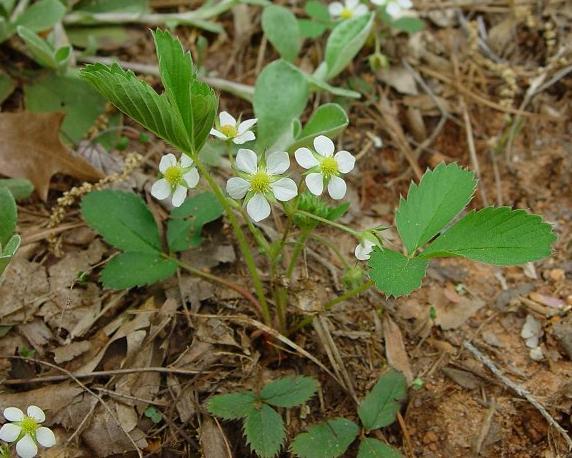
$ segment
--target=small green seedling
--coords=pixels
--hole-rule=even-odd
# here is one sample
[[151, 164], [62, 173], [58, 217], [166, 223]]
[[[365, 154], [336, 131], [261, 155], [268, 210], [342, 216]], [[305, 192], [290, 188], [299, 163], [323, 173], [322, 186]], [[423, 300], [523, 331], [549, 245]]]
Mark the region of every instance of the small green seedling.
[[317, 384], [313, 378], [302, 376], [295, 376], [282, 378], [269, 383], [262, 388], [259, 393], [248, 391], [212, 396], [207, 403], [207, 410], [212, 414], [226, 420], [242, 420], [244, 434], [248, 443], [254, 452], [261, 458], [271, 458], [277, 455], [282, 447], [286, 437], [284, 422], [281, 415], [272, 407], [285, 408], [292, 408], [306, 403], [316, 392]]

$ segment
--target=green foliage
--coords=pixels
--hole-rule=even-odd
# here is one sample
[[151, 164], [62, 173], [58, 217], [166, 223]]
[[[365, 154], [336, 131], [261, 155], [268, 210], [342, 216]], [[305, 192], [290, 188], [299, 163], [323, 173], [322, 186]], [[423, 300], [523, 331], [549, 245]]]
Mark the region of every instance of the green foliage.
[[314, 138], [320, 135], [324, 135], [330, 138], [333, 138], [340, 134], [349, 124], [349, 120], [345, 111], [340, 105], [333, 103], [327, 103], [319, 107], [312, 115], [301, 131], [297, 136], [296, 141], [289, 149], [295, 149], [302, 146], [306, 146], [311, 144]]
[[283, 59], [292, 62], [297, 56], [300, 50], [302, 42], [300, 35], [299, 25], [295, 16], [288, 8], [276, 5], [272, 5], [265, 8], [262, 15], [262, 28], [267, 38]]
[[409, 258], [397, 252], [385, 248], [374, 250], [368, 263], [370, 270], [370, 274], [371, 278], [379, 289], [389, 296], [401, 296], [407, 294], [420, 286], [423, 278], [425, 274], [428, 263], [427, 259], [415, 258]]
[[[298, 195], [298, 209], [314, 215], [331, 221], [335, 221], [343, 216], [349, 208], [350, 204], [346, 202], [334, 207], [327, 205], [322, 199], [307, 191]], [[314, 228], [321, 224], [317, 220], [305, 215], [296, 214], [293, 219], [294, 223], [301, 228]]]
[[28, 8], [16, 19], [15, 24], [17, 26], [23, 26], [34, 32], [40, 32], [50, 29], [63, 18], [66, 12], [65, 6], [58, 0], [40, 0], [34, 3]]
[[154, 424], [157, 424], [161, 422], [163, 418], [161, 412], [153, 406], [148, 406], [144, 412], [144, 415], [151, 420]]
[[403, 375], [395, 370], [391, 369], [381, 377], [371, 391], [361, 403], [358, 410], [358, 414], [364, 427], [368, 430], [372, 430], [384, 427], [393, 423], [400, 408], [400, 403], [406, 398], [407, 392], [407, 384]]
[[105, 287], [118, 290], [123, 289], [127, 289], [136, 286], [144, 286], [168, 279], [176, 273], [177, 263], [170, 259], [166, 259], [158, 252], [149, 253], [147, 252], [129, 252], [121, 253], [110, 260], [102, 271], [100, 278]]
[[325, 55], [325, 62], [327, 67], [324, 80], [330, 80], [339, 74], [354, 58], [363, 46], [369, 35], [374, 22], [374, 13], [365, 15], [348, 20], [342, 22], [334, 28], [327, 41]]
[[299, 19], [298, 22], [301, 35], [306, 38], [310, 38], [314, 39], [317, 38], [333, 25], [326, 5], [317, 0], [311, 0], [306, 3], [304, 10], [309, 17], [309, 19]]
[[28, 180], [23, 178], [14, 178], [10, 179], [0, 179], [0, 188], [5, 188], [9, 190], [16, 201], [24, 200], [31, 196], [32, 192], [34, 191], [34, 187], [32, 183]]
[[285, 439], [284, 424], [282, 418], [269, 404], [279, 407], [293, 407], [303, 404], [311, 398], [317, 389], [316, 383], [312, 378], [300, 376], [279, 379], [272, 382], [263, 387], [258, 395], [251, 391], [212, 396], [207, 402], [207, 410], [212, 414], [227, 420], [243, 419], [244, 433], [248, 443], [258, 456], [265, 458], [274, 457], [280, 450]]
[[0, 71], [0, 104], [2, 103], [12, 94], [16, 87], [16, 85], [12, 78]]
[[202, 242], [201, 233], [203, 226], [208, 223], [216, 220], [223, 215], [224, 210], [212, 192], [206, 192], [188, 199], [179, 207], [172, 210], [168, 224], [167, 231], [167, 239], [170, 250], [174, 252], [184, 251], [192, 247], [196, 247]]
[[376, 439], [372, 438], [365, 438], [361, 441], [358, 453], [357, 458], [401, 458], [402, 456], [397, 450], [390, 446]]
[[446, 165], [442, 162], [435, 169], [424, 174], [419, 184], [412, 183], [406, 199], [402, 198], [396, 214], [396, 223], [398, 231], [409, 254], [413, 255], [416, 250], [431, 239], [448, 223], [465, 208], [472, 198], [477, 184], [475, 175], [471, 172], [460, 167], [456, 164]]
[[412, 34], [422, 31], [425, 27], [425, 23], [420, 19], [416, 17], [411, 17], [405, 16], [395, 20], [391, 22], [391, 27], [396, 29], [402, 31]]
[[471, 212], [441, 235], [425, 250], [421, 256], [427, 258], [439, 257], [460, 256], [476, 261], [497, 265], [507, 265], [520, 264], [541, 259], [550, 255], [552, 245], [556, 238], [550, 225], [544, 222], [540, 216], [528, 214], [525, 210], [513, 210], [507, 207], [486, 208], [476, 212]]
[[16, 228], [17, 218], [17, 207], [14, 198], [9, 190], [4, 187], [0, 187], [0, 252], [1, 252], [2, 247], [6, 245], [14, 233]]
[[344, 418], [336, 418], [310, 427], [307, 432], [299, 434], [292, 443], [291, 448], [292, 452], [297, 456], [303, 458], [337, 458], [343, 456], [347, 449], [356, 438], [359, 432], [359, 427], [353, 422]]
[[293, 123], [298, 120], [306, 105], [309, 92], [307, 80], [300, 70], [282, 59], [267, 65], [256, 80], [253, 104], [255, 114], [258, 120], [258, 142], [261, 148], [268, 148], [280, 141], [289, 145], [292, 141], [293, 131]]

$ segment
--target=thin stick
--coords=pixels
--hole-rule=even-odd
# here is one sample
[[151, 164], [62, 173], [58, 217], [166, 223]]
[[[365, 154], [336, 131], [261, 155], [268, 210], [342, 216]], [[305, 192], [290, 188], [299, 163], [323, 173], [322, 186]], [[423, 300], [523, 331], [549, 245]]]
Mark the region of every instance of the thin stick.
[[559, 423], [550, 415], [540, 402], [535, 399], [530, 393], [529, 391], [511, 380], [502, 373], [488, 356], [484, 354], [479, 350], [469, 341], [465, 340], [462, 345], [472, 353], [474, 357], [487, 367], [502, 383], [511, 389], [517, 394], [525, 399], [536, 408], [549, 424], [555, 428], [565, 440], [568, 446], [568, 450], [572, 450], [572, 439]]

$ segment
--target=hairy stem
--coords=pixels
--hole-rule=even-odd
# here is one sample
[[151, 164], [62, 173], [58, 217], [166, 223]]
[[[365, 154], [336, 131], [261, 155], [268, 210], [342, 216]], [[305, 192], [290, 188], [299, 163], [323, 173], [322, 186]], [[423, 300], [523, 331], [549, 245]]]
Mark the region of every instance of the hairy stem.
[[360, 233], [346, 226], [327, 219], [302, 210], [296, 210], [296, 214], [302, 215], [320, 222], [331, 226], [348, 233], [359, 239], [360, 237]]
[[298, 240], [297, 241], [291, 256], [290, 261], [287, 268], [286, 275], [289, 281], [291, 278], [293, 273], [296, 266], [296, 263], [299, 257], [303, 250], [306, 241], [312, 232], [313, 228], [306, 228], [302, 230], [302, 231]]

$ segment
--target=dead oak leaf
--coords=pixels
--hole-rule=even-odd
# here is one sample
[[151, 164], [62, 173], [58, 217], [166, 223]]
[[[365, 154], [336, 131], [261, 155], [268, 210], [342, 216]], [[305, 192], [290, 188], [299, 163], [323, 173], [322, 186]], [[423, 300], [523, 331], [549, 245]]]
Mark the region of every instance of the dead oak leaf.
[[11, 177], [27, 178], [31, 181], [42, 200], [47, 200], [50, 180], [53, 175], [59, 173], [67, 174], [81, 180], [95, 180], [103, 178], [103, 174], [84, 159], [75, 155], [63, 145], [59, 137], [60, 127], [65, 113], [58, 112], [46, 113], [18, 112], [20, 113], [0, 113], [0, 170], [2, 174]]

